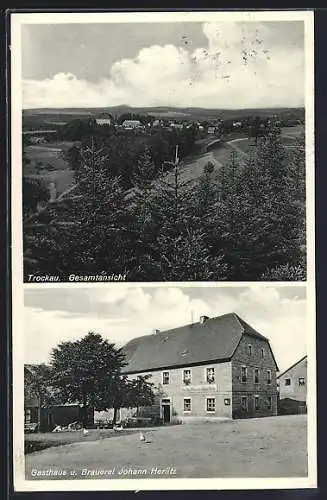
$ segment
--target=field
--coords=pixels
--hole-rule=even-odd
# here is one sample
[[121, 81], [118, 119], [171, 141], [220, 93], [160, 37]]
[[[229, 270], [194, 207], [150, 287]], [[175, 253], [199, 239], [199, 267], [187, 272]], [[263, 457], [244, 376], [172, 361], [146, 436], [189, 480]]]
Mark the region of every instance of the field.
[[[240, 136], [242, 137], [225, 140], [212, 146], [209, 151], [192, 156], [192, 155], [181, 162], [180, 166], [183, 180], [187, 181], [198, 178], [203, 172], [204, 167], [209, 161], [213, 164], [217, 170], [223, 165], [229, 162], [233, 151], [236, 153], [240, 162], [244, 161], [255, 143], [254, 139]], [[289, 148], [296, 146], [296, 139], [304, 133], [304, 126], [297, 126], [284, 128], [282, 131], [283, 144]], [[199, 141], [204, 151], [208, 142], [214, 140], [214, 138]]]
[[[66, 471], [67, 476], [52, 476], [58, 479], [70, 479], [72, 470], [74, 479], [89, 478], [100, 479], [94, 472], [103, 470], [101, 479], [128, 477], [135, 477], [136, 471], [144, 477], [153, 477], [151, 469], [157, 467], [161, 469], [172, 468], [176, 470], [172, 477], [305, 477], [307, 473], [307, 422], [306, 415], [293, 415], [243, 420], [225, 421], [210, 423], [189, 424], [155, 428], [146, 431], [147, 442], [141, 442], [137, 433], [105, 437], [94, 440], [80, 436], [80, 442], [46, 449], [42, 451], [26, 455], [25, 459], [26, 471], [26, 479], [51, 479], [40, 475], [36, 476], [35, 471]], [[82, 474], [83, 469], [91, 472]], [[55, 438], [60, 440], [60, 434]]]
[[69, 166], [62, 156], [62, 152], [66, 150], [74, 144], [72, 142], [64, 141], [62, 142], [50, 143], [46, 143], [38, 145], [31, 145], [26, 147], [26, 155], [30, 162], [25, 168], [23, 175], [27, 177], [42, 178], [47, 186], [51, 182], [55, 183], [58, 196], [66, 190], [73, 184], [73, 173]]
[[[62, 157], [62, 152], [73, 145], [74, 143], [67, 141], [27, 146], [26, 153], [31, 162], [25, 169], [24, 174], [28, 177], [41, 177], [48, 186], [51, 181], [55, 183], [58, 196], [72, 186], [74, 181], [73, 173], [69, 166]], [[206, 147], [214, 138], [207, 138], [197, 141], [196, 145], [199, 152], [190, 156], [180, 163], [181, 174], [184, 181], [195, 180], [203, 173], [203, 168], [209, 161], [215, 166], [216, 171], [223, 165], [229, 162], [233, 151], [237, 153], [238, 158], [242, 162], [246, 157], [254, 143], [254, 139], [246, 138], [242, 137], [225, 140], [211, 147], [209, 151], [206, 151]], [[283, 141], [286, 147], [291, 148], [296, 144], [295, 139], [301, 135], [304, 130], [304, 126], [295, 126], [283, 129]], [[58, 119], [57, 114], [54, 118]]]

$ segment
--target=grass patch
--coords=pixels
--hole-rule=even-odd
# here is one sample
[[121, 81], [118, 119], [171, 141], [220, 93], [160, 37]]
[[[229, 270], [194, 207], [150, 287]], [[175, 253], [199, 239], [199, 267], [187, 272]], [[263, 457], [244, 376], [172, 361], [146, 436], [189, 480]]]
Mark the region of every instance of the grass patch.
[[95, 441], [135, 433], [139, 431], [136, 429], [125, 429], [119, 432], [116, 432], [112, 429], [89, 429], [87, 435], [85, 435], [80, 431], [71, 432], [47, 433], [25, 434], [25, 448], [24, 446], [25, 455], [43, 450], [47, 448], [61, 446], [81, 442]]

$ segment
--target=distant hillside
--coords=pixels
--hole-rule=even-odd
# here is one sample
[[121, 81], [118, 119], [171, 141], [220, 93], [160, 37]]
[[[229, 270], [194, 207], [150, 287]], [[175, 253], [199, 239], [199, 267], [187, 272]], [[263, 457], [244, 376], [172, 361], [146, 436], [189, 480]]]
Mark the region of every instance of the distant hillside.
[[158, 117], [177, 119], [204, 120], [212, 119], [233, 120], [242, 119], [243, 117], [256, 115], [262, 117], [276, 115], [281, 118], [304, 119], [305, 113], [304, 108], [271, 108], [249, 109], [210, 109], [193, 107], [185, 108], [159, 107], [133, 107], [125, 105], [100, 108], [57, 108], [29, 109], [23, 110], [23, 129], [32, 129], [36, 128], [43, 129], [55, 129], [60, 126], [75, 118], [82, 118], [95, 117], [102, 113], [107, 112], [113, 115], [120, 115], [124, 113], [131, 113], [147, 115]]

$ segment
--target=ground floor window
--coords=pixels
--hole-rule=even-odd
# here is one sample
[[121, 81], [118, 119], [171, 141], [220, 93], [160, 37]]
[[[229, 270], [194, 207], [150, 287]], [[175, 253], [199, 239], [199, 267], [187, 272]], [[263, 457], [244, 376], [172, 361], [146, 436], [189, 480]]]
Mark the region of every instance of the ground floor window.
[[215, 412], [215, 398], [207, 398], [206, 403], [206, 408], [207, 412]]
[[24, 418], [25, 416], [24, 420], [26, 424], [32, 423], [31, 422], [31, 409], [25, 409], [25, 413]]
[[254, 401], [255, 399], [255, 409], [256, 411], [259, 410], [259, 396], [255, 396]]
[[247, 398], [246, 396], [242, 396], [241, 399], [241, 407], [243, 411], [247, 411], [248, 407]]
[[272, 408], [272, 397], [268, 397], [267, 400], [267, 405], [269, 410], [273, 409]]
[[184, 398], [184, 412], [191, 412], [191, 399], [189, 398]]

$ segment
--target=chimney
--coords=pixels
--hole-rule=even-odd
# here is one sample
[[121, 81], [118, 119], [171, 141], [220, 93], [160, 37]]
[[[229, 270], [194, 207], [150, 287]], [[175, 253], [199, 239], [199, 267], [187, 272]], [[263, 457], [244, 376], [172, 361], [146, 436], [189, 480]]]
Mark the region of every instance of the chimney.
[[155, 335], [161, 332], [160, 331], [159, 329], [155, 329], [154, 328], [153, 333]]
[[203, 325], [204, 325], [209, 318], [209, 317], [205, 315], [201, 315], [203, 316], [200, 316], [200, 324]]

